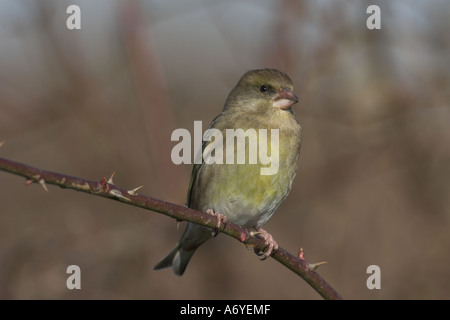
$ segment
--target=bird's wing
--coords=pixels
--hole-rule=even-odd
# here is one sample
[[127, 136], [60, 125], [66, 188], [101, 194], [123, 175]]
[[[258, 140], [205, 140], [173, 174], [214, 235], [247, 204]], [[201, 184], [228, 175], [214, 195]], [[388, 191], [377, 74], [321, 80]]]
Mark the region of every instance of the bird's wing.
[[[194, 164], [193, 169], [191, 175], [187, 197], [187, 206], [191, 208], [191, 202], [193, 190], [194, 186], [199, 174], [201, 168], [204, 164], [204, 152], [206, 148], [212, 141], [208, 140], [207, 141], [203, 141], [202, 146], [202, 150], [201, 163], [199, 164]], [[212, 121], [209, 127], [210, 128], [214, 128], [216, 122], [220, 119], [221, 115], [222, 114], [218, 114]]]

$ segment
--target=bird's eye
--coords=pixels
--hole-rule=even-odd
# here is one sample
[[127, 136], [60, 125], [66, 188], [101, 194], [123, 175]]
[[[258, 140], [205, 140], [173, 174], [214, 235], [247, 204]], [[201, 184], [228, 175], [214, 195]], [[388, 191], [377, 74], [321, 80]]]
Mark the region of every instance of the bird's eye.
[[261, 85], [259, 88], [260, 91], [262, 92], [266, 92], [268, 89], [269, 88], [265, 85]]

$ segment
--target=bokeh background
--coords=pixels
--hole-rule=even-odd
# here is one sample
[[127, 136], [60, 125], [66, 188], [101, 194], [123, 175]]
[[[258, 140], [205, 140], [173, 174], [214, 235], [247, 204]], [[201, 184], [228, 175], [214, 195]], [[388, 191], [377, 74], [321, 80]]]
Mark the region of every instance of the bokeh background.
[[[290, 196], [265, 227], [286, 250], [295, 253], [303, 246], [308, 262], [329, 261], [318, 272], [347, 299], [450, 299], [450, 109], [449, 102], [450, 4], [444, 0], [360, 1], [356, 0], [284, 1], [164, 1], [158, 0], [34, 1], [0, 0], [0, 141], [5, 141], [0, 156], [45, 169], [97, 181], [116, 171], [115, 184], [128, 189], [145, 184], [140, 193], [184, 205], [192, 166], [171, 164], [171, 132], [178, 127], [193, 131], [194, 120], [202, 120], [205, 128], [220, 111], [229, 91], [246, 70], [271, 66], [286, 72], [293, 80], [301, 103], [295, 105], [296, 116], [303, 127], [303, 144], [298, 174]], [[199, 249], [181, 279], [169, 270], [154, 272], [151, 268], [174, 246], [185, 227], [177, 229], [175, 221], [162, 215], [98, 197], [50, 186], [48, 194], [37, 184], [26, 186], [23, 178], [0, 171], [0, 299], [320, 299], [306, 283], [273, 259], [262, 262], [239, 242], [222, 234]], [[81, 267], [81, 290], [66, 289], [66, 267], [75, 264]], [[381, 30], [368, 30], [366, 9], [371, 3], [381, 6]], [[66, 29], [67, 9], [72, 3], [81, 6], [81, 30]], [[373, 263], [381, 268], [381, 290], [368, 290], [366, 268]]]

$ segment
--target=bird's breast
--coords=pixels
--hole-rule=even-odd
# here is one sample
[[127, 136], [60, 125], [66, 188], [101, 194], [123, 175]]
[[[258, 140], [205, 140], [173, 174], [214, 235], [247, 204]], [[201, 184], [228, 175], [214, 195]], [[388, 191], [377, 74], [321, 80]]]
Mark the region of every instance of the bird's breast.
[[222, 140], [214, 139], [204, 148], [204, 159], [214, 155], [216, 162], [203, 163], [199, 170], [192, 194], [192, 207], [204, 211], [208, 209], [213, 209], [227, 216], [228, 220], [248, 228], [262, 226], [271, 216], [288, 195], [295, 177], [301, 142], [300, 127], [294, 118], [296, 126], [284, 128], [271, 127], [259, 128], [240, 128], [227, 131], [227, 129], [222, 130]]

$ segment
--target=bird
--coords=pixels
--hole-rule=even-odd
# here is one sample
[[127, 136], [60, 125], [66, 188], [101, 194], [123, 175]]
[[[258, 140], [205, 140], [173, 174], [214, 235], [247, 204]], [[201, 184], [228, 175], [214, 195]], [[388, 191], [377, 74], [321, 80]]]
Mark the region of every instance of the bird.
[[[247, 71], [239, 80], [228, 96], [220, 114], [213, 119], [208, 129], [218, 129], [222, 134], [223, 141], [216, 141], [216, 139], [204, 140], [201, 151], [203, 160], [210, 154], [211, 148], [220, 143], [228, 148], [222, 153], [225, 160], [229, 152], [237, 151], [238, 144], [234, 142], [234, 147], [229, 147], [231, 142], [225, 139], [227, 129], [244, 130], [253, 129], [258, 133], [261, 128], [271, 132], [270, 138], [276, 138], [272, 130], [276, 130], [279, 139], [278, 146], [267, 143], [267, 152], [271, 154], [271, 160], [278, 166], [275, 174], [261, 174], [261, 168], [268, 167], [258, 158], [255, 164], [249, 161], [243, 163], [208, 163], [204, 161], [194, 165], [187, 195], [187, 207], [211, 214], [217, 217], [217, 227], [229, 221], [256, 232], [251, 234], [264, 238], [266, 246], [263, 257], [268, 257], [278, 249], [278, 245], [271, 235], [261, 228], [273, 215], [290, 192], [297, 170], [302, 139], [300, 123], [296, 120], [292, 106], [300, 100], [294, 93], [293, 83], [287, 74], [276, 69], [265, 68]], [[193, 223], [188, 223], [184, 233], [173, 249], [152, 269], [156, 270], [171, 267], [176, 275], [180, 276], [184, 273], [191, 258], [198, 247], [212, 237], [212, 229]], [[245, 153], [250, 159], [250, 141], [255, 136], [249, 136], [245, 148]], [[262, 139], [257, 134], [255, 139]]]

